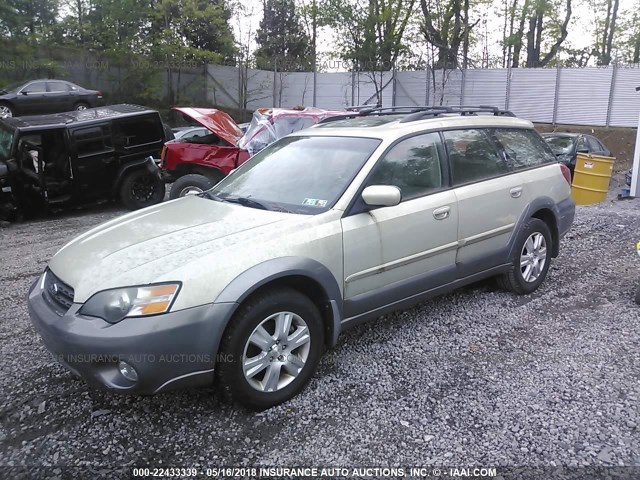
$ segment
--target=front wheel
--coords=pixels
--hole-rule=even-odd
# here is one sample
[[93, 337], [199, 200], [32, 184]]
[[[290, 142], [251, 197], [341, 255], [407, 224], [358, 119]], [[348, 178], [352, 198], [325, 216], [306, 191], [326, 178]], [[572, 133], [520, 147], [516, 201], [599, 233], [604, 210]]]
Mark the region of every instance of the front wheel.
[[223, 336], [217, 366], [218, 381], [226, 397], [250, 409], [261, 410], [272, 407], [290, 399], [302, 390], [312, 377], [320, 358], [324, 343], [323, 323], [317, 308], [309, 298], [290, 288], [279, 288], [268, 290], [253, 297], [240, 307], [230, 322]]
[[9, 104], [5, 103], [0, 103], [0, 119], [5, 118], [9, 118], [13, 117], [14, 113], [12, 108]]
[[529, 294], [536, 290], [544, 280], [547, 274], [551, 260], [552, 240], [549, 228], [545, 222], [536, 218], [531, 218], [523, 227], [518, 237], [512, 258], [513, 270], [498, 277], [498, 283], [504, 288], [520, 295]]
[[165, 185], [163, 181], [144, 168], [140, 168], [128, 173], [122, 182], [120, 189], [120, 198], [123, 204], [131, 210], [134, 210], [146, 207], [159, 203], [164, 199], [165, 193]]
[[201, 193], [213, 187], [217, 182], [214, 181], [203, 175], [197, 174], [188, 174], [179, 178], [172, 184], [169, 197], [171, 200], [193, 194]]

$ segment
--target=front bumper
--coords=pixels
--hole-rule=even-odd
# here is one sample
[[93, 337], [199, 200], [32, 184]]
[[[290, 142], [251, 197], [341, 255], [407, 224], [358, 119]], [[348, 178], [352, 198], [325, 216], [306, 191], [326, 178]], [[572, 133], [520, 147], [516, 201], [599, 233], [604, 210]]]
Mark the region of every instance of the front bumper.
[[[98, 318], [82, 316], [78, 312], [82, 304], [74, 303], [64, 315], [57, 314], [44, 292], [41, 278], [30, 289], [28, 300], [29, 312], [33, 324], [41, 336], [46, 347], [60, 363], [85, 380], [89, 385], [125, 393], [152, 394], [172, 389], [212, 384], [217, 351], [226, 324], [235, 307], [233, 303], [212, 304], [150, 317], [128, 318], [116, 324], [110, 324]], [[121, 374], [118, 367], [119, 361], [124, 361], [133, 366], [138, 374], [137, 382], [130, 381]]]

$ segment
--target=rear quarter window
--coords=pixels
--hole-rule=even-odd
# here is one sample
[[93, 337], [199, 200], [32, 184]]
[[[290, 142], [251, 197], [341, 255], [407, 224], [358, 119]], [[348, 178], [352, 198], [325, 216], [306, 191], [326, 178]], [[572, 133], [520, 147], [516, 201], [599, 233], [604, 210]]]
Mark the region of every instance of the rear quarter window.
[[504, 151], [507, 163], [512, 170], [518, 170], [532, 168], [554, 162], [556, 162], [556, 158], [545, 141], [534, 131], [522, 129], [495, 129], [494, 136]]

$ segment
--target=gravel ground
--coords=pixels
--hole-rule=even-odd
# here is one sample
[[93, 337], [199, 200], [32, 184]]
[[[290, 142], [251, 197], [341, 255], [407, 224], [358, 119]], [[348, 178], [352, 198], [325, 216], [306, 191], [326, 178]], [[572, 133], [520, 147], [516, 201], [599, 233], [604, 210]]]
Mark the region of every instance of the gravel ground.
[[288, 403], [258, 414], [220, 403], [211, 387], [146, 397], [128, 397], [93, 391], [53, 361], [29, 322], [25, 298], [28, 287], [59, 247], [72, 237], [123, 212], [112, 207], [101, 207], [0, 229], [1, 264], [0, 321], [0, 466], [145, 465], [149, 466], [290, 465], [352, 466], [374, 465], [593, 466], [640, 465], [640, 353], [640, 308], [632, 300], [640, 275], [640, 261], [633, 247], [640, 238], [640, 199], [578, 208], [576, 221], [542, 287], [533, 295], [520, 297], [500, 291], [490, 282], [475, 285], [347, 331], [335, 348], [326, 353], [312, 382], [302, 394]]

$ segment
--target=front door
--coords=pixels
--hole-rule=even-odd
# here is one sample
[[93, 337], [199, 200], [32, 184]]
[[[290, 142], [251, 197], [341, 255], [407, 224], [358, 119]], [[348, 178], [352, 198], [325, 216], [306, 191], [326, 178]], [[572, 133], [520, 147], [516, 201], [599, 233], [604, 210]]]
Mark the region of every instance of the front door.
[[427, 133], [401, 140], [383, 156], [365, 185], [395, 185], [403, 192], [400, 205], [360, 211], [342, 219], [344, 250], [344, 314], [346, 318], [377, 309], [453, 281], [455, 274], [455, 260], [457, 244], [458, 210], [455, 194], [447, 188], [448, 179], [439, 134]]
[[34, 81], [22, 88], [16, 99], [16, 101], [20, 115], [33, 114], [43, 114], [51, 112], [51, 107], [48, 103], [46, 82], [42, 81]]

